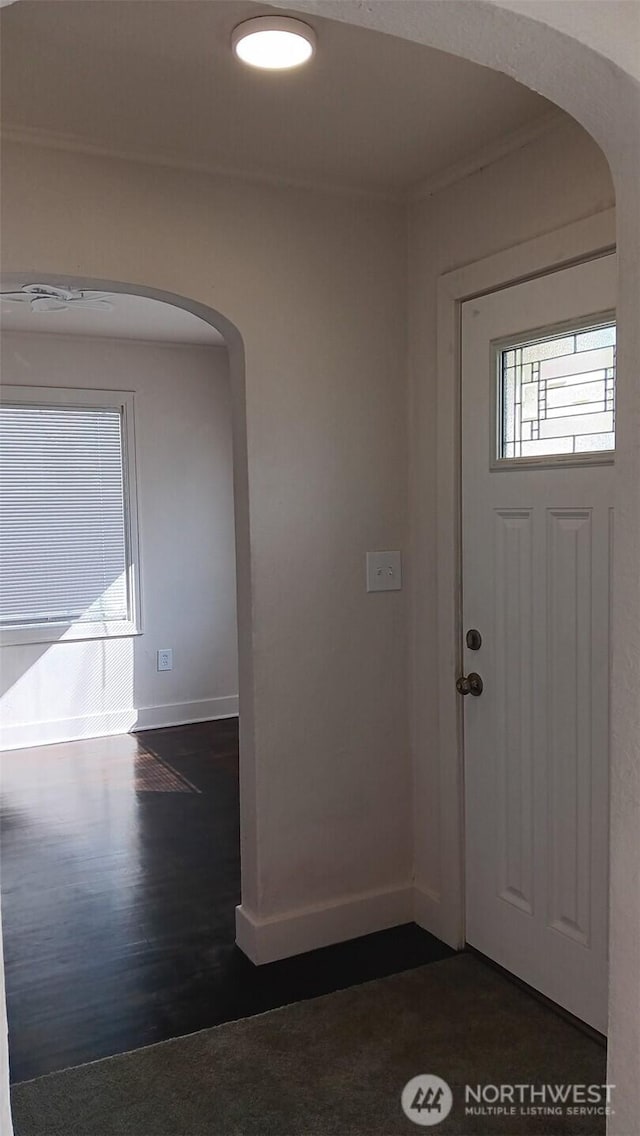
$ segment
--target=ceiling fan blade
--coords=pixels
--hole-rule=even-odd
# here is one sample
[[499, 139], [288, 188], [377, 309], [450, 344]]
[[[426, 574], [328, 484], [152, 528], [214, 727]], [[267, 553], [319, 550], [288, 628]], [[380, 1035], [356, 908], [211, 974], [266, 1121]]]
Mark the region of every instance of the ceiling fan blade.
[[104, 292], [84, 290], [73, 295], [73, 300], [90, 301], [111, 301], [113, 298], [113, 294]]
[[34, 283], [24, 286], [23, 290], [29, 297], [33, 297], [45, 299], [52, 299], [62, 301], [66, 301], [72, 298], [76, 294], [71, 290], [56, 286], [51, 285]]
[[69, 304], [61, 299], [41, 297], [36, 297], [31, 299], [31, 310], [35, 313], [39, 313], [68, 310]]
[[113, 305], [105, 300], [83, 299], [75, 300], [69, 302], [68, 307], [77, 308], [84, 311], [105, 312], [113, 310]]
[[30, 297], [23, 292], [15, 292], [13, 293], [8, 293], [2, 294], [1, 298], [3, 303], [7, 301], [11, 303], [24, 303], [29, 301]]

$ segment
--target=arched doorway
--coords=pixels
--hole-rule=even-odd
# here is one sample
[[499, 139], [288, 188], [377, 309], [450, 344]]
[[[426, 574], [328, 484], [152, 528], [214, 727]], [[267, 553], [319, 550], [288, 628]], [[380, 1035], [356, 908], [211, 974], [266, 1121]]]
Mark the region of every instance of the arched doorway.
[[[245, 422], [231, 422], [229, 347], [235, 347], [234, 384], [243, 386], [242, 341], [230, 322], [207, 309], [206, 319], [189, 311], [189, 301], [172, 302], [121, 282], [43, 278], [37, 272], [2, 281], [11, 296], [36, 279], [74, 293], [106, 294], [105, 302], [80, 300], [80, 312], [71, 304], [50, 322], [26, 302], [11, 306], [12, 332], [5, 341], [4, 372], [8, 413], [22, 414], [22, 399], [33, 402], [28, 431], [38, 416], [43, 420], [38, 453], [52, 444], [42, 482], [30, 463], [26, 479], [37, 496], [17, 516], [18, 531], [29, 511], [44, 539], [28, 546], [47, 550], [48, 499], [60, 467], [61, 517], [50, 555], [33, 564], [33, 577], [41, 571], [44, 586], [80, 558], [85, 570], [68, 573], [67, 600], [76, 592], [78, 623], [50, 616], [51, 627], [18, 630], [14, 643], [5, 631], [3, 676], [5, 748], [17, 750], [14, 804], [25, 792], [20, 776], [33, 745], [41, 803], [66, 761], [76, 768], [66, 806], [95, 842], [92, 863], [131, 857], [144, 890], [151, 866], [143, 847], [162, 846], [151, 781], [137, 775], [151, 752], [149, 735], [133, 739], [122, 735], [174, 724], [232, 718], [211, 728], [211, 751], [227, 758], [218, 805], [224, 808], [217, 821], [203, 799], [202, 833], [211, 827], [225, 834], [219, 853], [203, 847], [202, 864], [210, 863], [212, 878], [202, 877], [197, 904], [212, 911], [219, 894], [227, 951], [233, 947], [234, 909], [239, 900], [237, 789], [237, 742], [236, 585], [233, 514], [239, 497], [232, 492], [232, 430], [242, 454]], [[185, 697], [163, 683], [157, 645], [174, 639], [160, 630], [164, 612], [175, 614], [177, 678]], [[64, 936], [64, 903], [51, 919], [51, 942]], [[44, 854], [52, 867], [83, 857], [71, 840], [62, 859]], [[156, 463], [159, 437], [166, 431], [167, 478]], [[187, 859], [175, 848], [176, 873], [188, 887]], [[114, 919], [114, 942], [122, 932], [131, 944], [129, 919]], [[104, 760], [104, 794], [82, 793], [97, 779]], [[117, 593], [128, 622], [117, 622], [109, 595]], [[166, 834], [193, 828], [176, 817]], [[159, 930], [158, 909], [149, 903], [147, 917]], [[70, 927], [84, 923], [79, 908], [68, 920]], [[66, 437], [75, 461], [64, 465]], [[185, 797], [165, 797], [166, 805], [185, 803]], [[169, 774], [168, 792], [183, 792]], [[26, 572], [16, 582], [15, 595], [22, 593]], [[19, 932], [20, 912], [7, 924]], [[83, 738], [101, 741], [83, 751]], [[100, 553], [105, 544], [114, 548], [114, 556]], [[94, 500], [92, 486], [98, 483], [102, 494]], [[102, 815], [90, 819], [94, 803]], [[19, 445], [29, 447], [24, 430]], [[101, 455], [90, 466], [92, 451]], [[242, 471], [233, 480], [243, 485]]]

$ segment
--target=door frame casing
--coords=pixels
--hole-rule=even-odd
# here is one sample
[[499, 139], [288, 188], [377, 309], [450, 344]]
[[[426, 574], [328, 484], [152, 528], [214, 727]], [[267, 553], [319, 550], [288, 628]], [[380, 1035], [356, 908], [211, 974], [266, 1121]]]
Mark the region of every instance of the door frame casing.
[[461, 402], [462, 386], [461, 353], [461, 305], [466, 301], [615, 251], [615, 208], [609, 209], [439, 276], [437, 290], [436, 530], [437, 686], [438, 725], [436, 752], [439, 814], [448, 822], [439, 826], [440, 889], [429, 894], [417, 909], [418, 922], [455, 948], [461, 948], [465, 942], [465, 882], [464, 759], [462, 701], [454, 688], [456, 679], [461, 672], [462, 614]]

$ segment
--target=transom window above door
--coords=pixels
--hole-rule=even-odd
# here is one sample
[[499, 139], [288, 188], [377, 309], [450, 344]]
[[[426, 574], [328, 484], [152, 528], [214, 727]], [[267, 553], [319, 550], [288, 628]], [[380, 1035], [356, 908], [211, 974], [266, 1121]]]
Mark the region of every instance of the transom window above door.
[[558, 458], [580, 460], [592, 455], [610, 452], [615, 449], [615, 398], [616, 326], [613, 320], [592, 325], [577, 327], [515, 343], [501, 344], [497, 350], [497, 458], [499, 464], [523, 459]]

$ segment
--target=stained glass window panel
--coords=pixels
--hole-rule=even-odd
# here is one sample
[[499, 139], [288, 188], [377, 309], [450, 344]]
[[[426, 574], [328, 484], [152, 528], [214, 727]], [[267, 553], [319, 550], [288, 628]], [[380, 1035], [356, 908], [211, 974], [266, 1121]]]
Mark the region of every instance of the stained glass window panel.
[[574, 332], [508, 347], [499, 353], [498, 459], [503, 460], [551, 455], [583, 454], [613, 450], [615, 446], [615, 324], [611, 322], [597, 327], [578, 329]]

